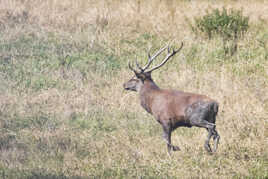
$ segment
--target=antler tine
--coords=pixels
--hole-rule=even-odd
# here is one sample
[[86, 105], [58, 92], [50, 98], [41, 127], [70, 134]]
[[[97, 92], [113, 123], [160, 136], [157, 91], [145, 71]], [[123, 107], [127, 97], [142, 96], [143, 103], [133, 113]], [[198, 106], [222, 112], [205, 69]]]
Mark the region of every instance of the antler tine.
[[176, 53], [179, 52], [182, 48], [184, 44], [182, 43], [184, 42], [181, 42], [181, 46], [178, 50], [174, 50], [174, 49], [172, 50]]
[[183, 41], [181, 44], [181, 46], [178, 50], [174, 50], [174, 49], [173, 47], [171, 54], [170, 51], [170, 47], [168, 47], [168, 53], [164, 60], [157, 66], [148, 71], [149, 72], [151, 72], [159, 68], [165, 64], [170, 58], [171, 57], [173, 56], [182, 49], [183, 45]]
[[146, 65], [142, 68], [144, 72], [150, 65], [151, 65], [152, 61], [164, 51], [164, 50], [169, 46], [167, 45], [161, 49], [157, 52], [155, 53], [156, 54], [151, 57], [150, 52], [149, 50], [148, 55], [148, 61], [147, 65]]
[[141, 71], [142, 72], [145, 70], [141, 67], [140, 66], [137, 61], [136, 59], [136, 63], [137, 69], [138, 67]]
[[133, 68], [130, 63], [131, 62], [128, 62], [128, 66], [130, 70], [136, 73], [136, 70], [134, 69]]

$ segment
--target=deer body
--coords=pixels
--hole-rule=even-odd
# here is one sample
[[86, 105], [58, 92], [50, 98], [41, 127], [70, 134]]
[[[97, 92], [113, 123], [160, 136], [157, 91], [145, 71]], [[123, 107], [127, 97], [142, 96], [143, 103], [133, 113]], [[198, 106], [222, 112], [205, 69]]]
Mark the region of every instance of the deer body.
[[[153, 115], [156, 120], [160, 123], [163, 129], [163, 136], [167, 143], [168, 152], [170, 153], [171, 149], [174, 151], [180, 150], [180, 148], [171, 144], [171, 135], [172, 131], [181, 126], [186, 127], [191, 127], [193, 126], [206, 128], [209, 133], [207, 139], [205, 143], [205, 148], [208, 152], [212, 151], [210, 147], [209, 141], [212, 136], [214, 140], [214, 146], [213, 151], [217, 150], [217, 147], [219, 139], [220, 138], [217, 132], [215, 123], [218, 110], [218, 103], [215, 101], [204, 95], [197, 94], [174, 90], [162, 89], [157, 86], [151, 77], [151, 72], [156, 69], [163, 65], [169, 58], [179, 51], [182, 47], [178, 51], [174, 51], [166, 57], [166, 59], [158, 66], [147, 72], [145, 72], [145, 68], [141, 68], [137, 63], [137, 67], [142, 71], [138, 72], [129, 65], [130, 69], [134, 71], [137, 79], [132, 79], [125, 83], [123, 87], [127, 90], [137, 91], [140, 97], [141, 105], [147, 112]], [[152, 60], [149, 55], [149, 65], [145, 66], [148, 68]], [[155, 55], [154, 57], [159, 56]]]

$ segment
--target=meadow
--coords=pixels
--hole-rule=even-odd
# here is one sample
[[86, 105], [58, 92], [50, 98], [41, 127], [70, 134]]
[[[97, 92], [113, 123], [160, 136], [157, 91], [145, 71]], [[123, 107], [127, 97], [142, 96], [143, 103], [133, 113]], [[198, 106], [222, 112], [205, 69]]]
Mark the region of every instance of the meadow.
[[[0, 178], [6, 179], [51, 178], [75, 178], [79, 179], [90, 178], [268, 178], [268, 7], [268, 1], [264, 0], [166, 0], [154, 0], [150, 1], [128, 0], [0, 0]], [[207, 95], [218, 101], [220, 106], [216, 124], [221, 138], [217, 154], [208, 154], [203, 147], [208, 132], [203, 128], [179, 128], [172, 134], [172, 142], [182, 149], [168, 156], [165, 142], [162, 138], [162, 127], [141, 107], [137, 93], [123, 90], [122, 84], [134, 76], [128, 68], [128, 62], [133, 62], [137, 59], [141, 64], [145, 64], [149, 48], [152, 53], [169, 43], [178, 48], [182, 40], [184, 44], [182, 51], [160, 69], [152, 73], [152, 77], [161, 88], [170, 88]], [[225, 56], [221, 38], [208, 39], [192, 32], [189, 23], [194, 22], [195, 17], [204, 15], [208, 9], [223, 8], [242, 9], [245, 16], [249, 16], [249, 30], [238, 43], [238, 51], [232, 56]], [[161, 62], [164, 55], [158, 58], [154, 64]]]

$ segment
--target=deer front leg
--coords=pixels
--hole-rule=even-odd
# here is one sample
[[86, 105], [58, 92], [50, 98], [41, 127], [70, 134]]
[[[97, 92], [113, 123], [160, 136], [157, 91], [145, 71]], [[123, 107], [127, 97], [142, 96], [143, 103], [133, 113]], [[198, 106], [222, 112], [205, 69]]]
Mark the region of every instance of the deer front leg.
[[167, 144], [167, 147], [169, 155], [171, 155], [171, 148], [173, 151], [177, 151], [181, 149], [177, 146], [172, 145], [171, 142], [171, 137], [172, 129], [170, 125], [166, 124], [164, 124], [163, 126], [162, 124], [163, 130], [163, 137]]
[[163, 133], [163, 137], [167, 144], [167, 149], [170, 156], [171, 154], [171, 146], [172, 148], [171, 141], [171, 132], [169, 130], [165, 130], [164, 128]]

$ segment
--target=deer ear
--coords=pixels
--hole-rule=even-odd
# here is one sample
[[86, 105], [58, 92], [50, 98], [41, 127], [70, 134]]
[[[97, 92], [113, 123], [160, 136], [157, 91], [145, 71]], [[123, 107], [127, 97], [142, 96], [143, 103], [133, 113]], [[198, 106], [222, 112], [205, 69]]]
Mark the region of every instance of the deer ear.
[[135, 75], [138, 79], [140, 74], [139, 72], [138, 74], [138, 72], [134, 70]]
[[135, 72], [136, 77], [140, 79], [141, 77], [142, 79], [142, 77], [141, 73], [139, 73]]

